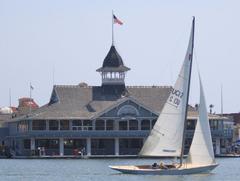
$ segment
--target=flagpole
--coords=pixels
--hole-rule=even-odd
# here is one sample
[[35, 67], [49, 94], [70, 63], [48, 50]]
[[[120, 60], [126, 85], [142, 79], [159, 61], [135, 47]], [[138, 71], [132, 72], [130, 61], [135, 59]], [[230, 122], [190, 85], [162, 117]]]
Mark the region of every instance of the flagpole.
[[32, 97], [32, 86], [30, 81], [30, 100]]
[[223, 117], [223, 88], [221, 83], [221, 114]]
[[9, 107], [13, 106], [11, 104], [11, 88], [9, 88]]
[[113, 9], [112, 12], [112, 46], [114, 46], [114, 20], [113, 15], [114, 17]]
[[31, 114], [32, 108], [31, 109], [32, 103], [31, 105], [32, 99], [32, 86], [30, 81], [30, 88], [29, 86], [30, 90], [30, 99], [29, 110], [29, 114]]

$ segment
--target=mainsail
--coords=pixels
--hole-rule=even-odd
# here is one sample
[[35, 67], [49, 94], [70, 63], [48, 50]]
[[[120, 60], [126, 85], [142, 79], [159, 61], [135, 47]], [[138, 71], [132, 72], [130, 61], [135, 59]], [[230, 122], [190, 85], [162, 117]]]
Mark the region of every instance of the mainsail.
[[198, 108], [199, 112], [199, 116], [197, 122], [194, 134], [187, 161], [188, 164], [199, 165], [209, 165], [215, 163], [213, 148], [211, 134], [209, 123], [204, 93], [201, 80], [199, 75], [200, 85], [200, 103]]
[[185, 121], [188, 97], [189, 86], [190, 82], [190, 78], [192, 62], [193, 49], [194, 29], [194, 18], [193, 22], [189, 42], [186, 54], [185, 59], [181, 68], [181, 70], [174, 86], [171, 90], [169, 97], [162, 110], [160, 115], [151, 132], [144, 144], [142, 149], [139, 154], [142, 156], [180, 156], [181, 152], [183, 136], [184, 126], [184, 121]]

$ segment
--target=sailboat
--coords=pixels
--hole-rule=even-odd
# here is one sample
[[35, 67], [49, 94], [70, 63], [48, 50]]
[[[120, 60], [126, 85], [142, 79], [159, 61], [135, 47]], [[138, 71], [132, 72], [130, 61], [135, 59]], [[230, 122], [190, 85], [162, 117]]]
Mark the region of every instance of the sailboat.
[[184, 138], [187, 116], [188, 102], [189, 96], [193, 54], [195, 21], [195, 17], [193, 17], [190, 38], [185, 58], [176, 82], [170, 93], [168, 98], [156, 123], [150, 133], [141, 150], [139, 155], [146, 157], [179, 157], [180, 159], [179, 163], [175, 164], [165, 164], [161, 162], [160, 164], [155, 163], [152, 165], [134, 165], [110, 166], [110, 168], [124, 173], [135, 174], [145, 174], [168, 175], [176, 175], [200, 173], [204, 173], [209, 172], [219, 165], [215, 162], [210, 129], [207, 111], [203, 89], [199, 74], [200, 86], [200, 102], [198, 110], [199, 114], [190, 150], [186, 160], [183, 160], [185, 138]]

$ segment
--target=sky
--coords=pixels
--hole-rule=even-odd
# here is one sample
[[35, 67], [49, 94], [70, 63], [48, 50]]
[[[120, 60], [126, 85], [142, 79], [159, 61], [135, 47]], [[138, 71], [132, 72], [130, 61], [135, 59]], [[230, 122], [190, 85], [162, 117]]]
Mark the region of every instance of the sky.
[[[0, 80], [1, 84], [0, 95], [0, 107], [12, 105], [17, 106], [19, 97], [29, 97], [30, 82], [34, 88], [31, 95], [39, 105], [44, 105], [49, 101], [53, 85], [76, 85], [83, 81], [90, 85], [101, 85], [101, 76], [95, 70], [102, 66], [103, 61], [111, 46], [112, 9], [119, 19], [125, 23], [121, 26], [114, 26], [116, 48], [122, 57], [125, 65], [131, 68], [126, 77], [126, 85], [167, 86], [173, 85], [177, 77], [186, 52], [191, 26], [192, 16], [196, 16], [195, 44], [190, 97], [190, 104], [195, 105], [199, 100], [199, 85], [197, 73], [200, 70], [206, 98], [208, 105], [214, 104], [213, 112], [221, 113], [221, 85], [223, 98], [223, 112], [228, 113], [240, 111], [240, 57], [239, 53], [240, 31], [239, 11], [240, 1], [236, 0], [180, 0], [171, 0], [167, 1], [159, 0], [108, 0], [104, 1], [96, 0], [0, 0]], [[11, 101], [8, 93], [11, 92]]]

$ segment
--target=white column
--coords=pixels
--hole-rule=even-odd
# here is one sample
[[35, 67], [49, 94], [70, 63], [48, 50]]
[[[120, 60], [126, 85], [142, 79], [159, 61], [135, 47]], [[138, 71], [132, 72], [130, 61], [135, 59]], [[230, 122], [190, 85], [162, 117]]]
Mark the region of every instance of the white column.
[[72, 120], [69, 120], [69, 130], [72, 130]]
[[138, 119], [138, 130], [141, 130], [141, 120], [142, 122], [141, 118], [139, 121]]
[[115, 155], [118, 156], [119, 154], [119, 138], [115, 138]]
[[87, 156], [91, 156], [91, 138], [87, 138]]
[[49, 120], [46, 120], [46, 130], [49, 130]]
[[220, 154], [220, 138], [216, 138], [216, 154]]
[[59, 150], [60, 156], [63, 156], [64, 154], [64, 138], [59, 138]]
[[35, 138], [31, 138], [31, 147], [30, 145], [31, 149], [31, 150], [35, 150]]

